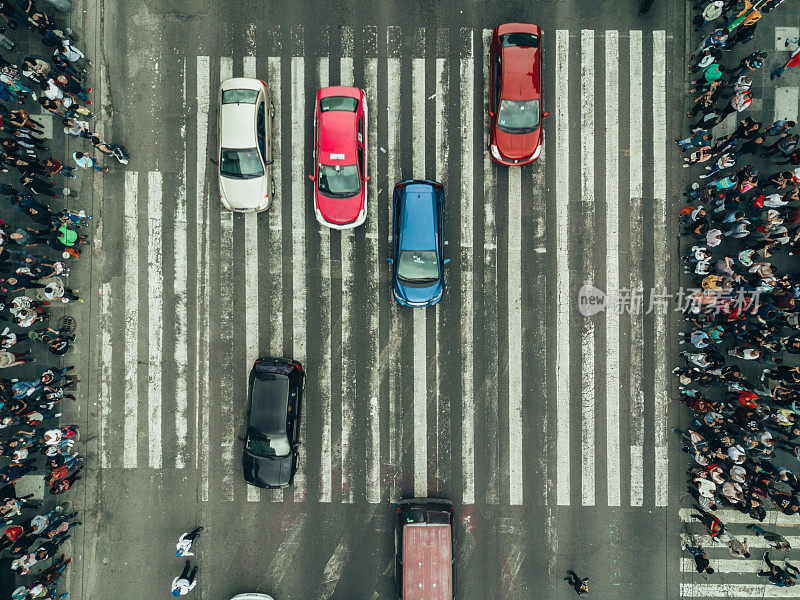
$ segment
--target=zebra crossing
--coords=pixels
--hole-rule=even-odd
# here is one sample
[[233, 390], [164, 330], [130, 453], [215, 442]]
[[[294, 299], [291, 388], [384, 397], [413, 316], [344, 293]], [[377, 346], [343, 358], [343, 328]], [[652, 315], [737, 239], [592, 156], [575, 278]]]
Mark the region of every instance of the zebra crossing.
[[[605, 287], [610, 299], [619, 289], [666, 285], [666, 33], [558, 30], [544, 40], [545, 72], [555, 80], [545, 91], [547, 144], [537, 164], [519, 169], [498, 169], [488, 155], [487, 95], [489, 30], [459, 30], [460, 49], [438, 37], [432, 57], [423, 44], [407, 57], [392, 43], [405, 32], [390, 26], [365, 55], [355, 55], [353, 29], [343, 28], [341, 55], [187, 56], [175, 96], [180, 98], [181, 126], [170, 134], [183, 157], [179, 171], [125, 171], [117, 181], [108, 175], [104, 189], [120, 189], [121, 210], [104, 210], [103, 233], [120, 239], [124, 254], [103, 273], [99, 322], [101, 467], [197, 471], [201, 500], [381, 503], [411, 495], [446, 494], [464, 504], [654, 506], [667, 505], [666, 398], [666, 349], [645, 346], [645, 336], [664, 339], [666, 308], [657, 305], [651, 315], [606, 311], [585, 318], [576, 310], [578, 289], [584, 284]], [[370, 214], [363, 228], [338, 233], [318, 226], [309, 214], [310, 108], [315, 88], [340, 83], [364, 88], [369, 106]], [[274, 101], [275, 202], [264, 214], [233, 215], [220, 210], [213, 165], [217, 83], [233, 75], [266, 79]], [[248, 368], [258, 355], [293, 356], [308, 369], [299, 467], [293, 488], [265, 492], [243, 484], [237, 438], [243, 429]], [[391, 300], [386, 262], [391, 231], [391, 192], [395, 182], [411, 177], [443, 180], [447, 195], [448, 268], [443, 302], [427, 310], [404, 310]]]
[[[683, 551], [680, 560], [681, 579], [680, 598], [800, 598], [800, 590], [796, 587], [777, 587], [768, 583], [766, 578], [757, 576], [758, 572], [768, 568], [762, 558], [765, 551], [770, 550], [770, 559], [781, 567], [785, 558], [797, 567], [800, 560], [800, 536], [795, 535], [800, 519], [797, 515], [789, 516], [774, 510], [768, 512], [763, 522], [759, 523], [748, 516], [732, 509], [716, 511], [716, 515], [723, 521], [727, 530], [739, 540], [746, 539], [751, 555], [749, 559], [732, 557], [725, 543], [714, 543], [700, 522], [691, 518], [694, 509], [683, 508], [678, 512], [685, 530], [681, 535], [681, 547], [690, 542], [699, 543], [705, 551], [715, 572], [702, 578], [696, 571], [694, 560], [688, 552]], [[793, 549], [787, 552], [774, 550], [763, 537], [757, 537], [752, 530], [747, 529], [747, 525], [752, 523], [785, 537]]]

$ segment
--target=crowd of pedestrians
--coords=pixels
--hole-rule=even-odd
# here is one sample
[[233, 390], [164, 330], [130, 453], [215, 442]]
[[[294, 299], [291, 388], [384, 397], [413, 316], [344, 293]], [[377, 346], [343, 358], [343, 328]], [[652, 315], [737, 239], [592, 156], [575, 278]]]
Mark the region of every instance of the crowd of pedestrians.
[[[749, 558], [748, 538], [737, 539], [716, 513], [722, 506], [750, 516], [752, 536], [762, 536], [776, 552], [792, 548], [784, 537], [762, 526], [768, 505], [789, 516], [800, 512], [800, 480], [791, 467], [800, 457], [800, 368], [783, 362], [790, 356], [800, 354], [800, 271], [788, 267], [800, 251], [800, 137], [794, 121], [761, 122], [746, 113], [752, 102], [752, 78], [773, 56], [758, 48], [739, 61], [731, 60], [729, 51], [739, 43], [748, 44], [763, 16], [782, 2], [716, 1], [698, 3], [697, 30], [725, 22], [703, 40], [693, 57], [695, 103], [687, 115], [694, 121], [686, 138], [674, 140], [686, 154], [683, 167], [694, 169], [697, 180], [685, 194], [689, 203], [681, 211], [681, 233], [688, 239], [685, 270], [694, 283], [684, 317], [690, 327], [680, 340], [690, 348], [681, 353], [686, 364], [673, 370], [680, 380], [680, 398], [691, 410], [692, 418], [686, 430], [674, 429], [681, 435], [684, 451], [691, 455], [689, 492], [696, 503], [691, 517], [702, 522], [714, 542], [726, 545], [733, 557]], [[800, 570], [786, 561], [779, 567], [765, 551], [760, 575], [776, 586], [795, 586]], [[694, 559], [697, 572], [707, 576], [714, 572], [705, 550], [691, 535], [685, 548]], [[772, 80], [800, 63], [800, 39], [789, 39], [790, 59], [770, 74]], [[716, 134], [715, 127], [735, 112], [736, 129], [728, 135]], [[769, 166], [760, 170], [752, 164], [757, 157]]]

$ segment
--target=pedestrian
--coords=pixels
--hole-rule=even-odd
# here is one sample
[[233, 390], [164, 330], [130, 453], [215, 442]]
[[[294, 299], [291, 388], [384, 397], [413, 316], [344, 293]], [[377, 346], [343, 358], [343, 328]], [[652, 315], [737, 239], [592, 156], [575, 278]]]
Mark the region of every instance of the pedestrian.
[[173, 596], [178, 597], [188, 594], [196, 585], [197, 581], [196, 577], [198, 570], [198, 566], [196, 566], [190, 571], [190, 561], [187, 560], [181, 574], [173, 580], [171, 591]]
[[778, 161], [774, 164], [779, 165], [784, 165], [789, 164], [796, 165], [800, 165], [800, 148], [795, 148], [784, 160]]
[[92, 168], [100, 172], [104, 173], [108, 171], [108, 167], [103, 167], [98, 164], [94, 158], [85, 155], [81, 152], [73, 152], [73, 158], [76, 164], [80, 167], [84, 169]]
[[694, 31], [699, 31], [705, 27], [705, 25], [717, 19], [722, 15], [724, 3], [722, 0], [715, 0], [708, 4], [703, 10], [696, 20], [699, 23]]
[[740, 112], [746, 109], [751, 105], [753, 98], [752, 93], [748, 91], [744, 91], [734, 94], [729, 104], [725, 106], [717, 122], [718, 124], [725, 119], [730, 114], [736, 112]]
[[786, 70], [800, 66], [800, 45], [798, 48], [793, 51], [789, 58], [784, 65], [774, 70], [770, 75], [770, 79], [773, 80], [776, 78], [781, 77]]
[[788, 585], [794, 585], [794, 584], [784, 570], [771, 562], [769, 558], [769, 552], [765, 552], [763, 558], [769, 569], [768, 571], [762, 570], [758, 572], [758, 576], [764, 577], [768, 577], [769, 581], [774, 585], [781, 587]]
[[753, 72], [762, 67], [767, 55], [765, 51], [757, 50], [742, 59], [738, 67], [737, 67], [731, 71], [730, 77], [732, 81], [739, 77], [741, 75], [746, 72]]
[[779, 138], [776, 142], [768, 146], [765, 146], [761, 156], [768, 157], [780, 152], [785, 156], [789, 155], [797, 148], [800, 141], [800, 134], [789, 134]]
[[786, 551], [792, 550], [788, 540], [782, 536], [773, 532], [767, 531], [755, 524], [748, 524], [747, 528], [752, 530], [757, 535], [763, 537], [770, 542], [774, 542], [770, 546], [776, 549]]
[[204, 528], [202, 526], [196, 528], [190, 532], [181, 535], [176, 545], [176, 556], [179, 557], [195, 556], [190, 550], [195, 539]]
[[696, 572], [700, 573], [713, 574], [714, 570], [710, 565], [710, 561], [704, 549], [698, 545], [687, 543], [684, 545], [684, 549], [691, 553], [695, 563]]
[[589, 584], [588, 586], [589, 579], [588, 577], [584, 578], [579, 578], [575, 572], [571, 570], [567, 570], [568, 577], [564, 577], [564, 581], [567, 581], [572, 588], [580, 595], [587, 595], [589, 591]]
[[787, 135], [790, 130], [796, 126], [795, 122], [790, 120], [779, 119], [774, 122], [767, 130], [767, 135], [774, 136], [779, 136], [783, 137]]

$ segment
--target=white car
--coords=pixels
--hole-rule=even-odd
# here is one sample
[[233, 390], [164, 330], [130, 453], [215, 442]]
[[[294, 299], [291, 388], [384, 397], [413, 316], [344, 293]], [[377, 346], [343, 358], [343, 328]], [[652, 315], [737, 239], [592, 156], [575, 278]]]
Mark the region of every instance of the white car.
[[243, 593], [235, 596], [230, 600], [274, 600], [272, 596], [266, 594], [254, 593]]
[[219, 93], [218, 148], [219, 187], [222, 205], [228, 210], [239, 212], [259, 212], [268, 209], [274, 195], [274, 184], [269, 166], [273, 163], [271, 132], [272, 119], [274, 112], [268, 88], [263, 81], [247, 78], [233, 78], [222, 82]]

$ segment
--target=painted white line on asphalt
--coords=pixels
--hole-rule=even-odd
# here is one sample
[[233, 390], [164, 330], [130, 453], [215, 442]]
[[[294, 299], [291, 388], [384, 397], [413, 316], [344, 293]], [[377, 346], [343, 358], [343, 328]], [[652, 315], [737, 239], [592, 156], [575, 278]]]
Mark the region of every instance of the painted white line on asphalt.
[[800, 592], [795, 587], [781, 588], [768, 584], [708, 583], [680, 583], [680, 597], [685, 598], [708, 598], [712, 597], [723, 598], [793, 598], [800, 597]]
[[[713, 513], [726, 525], [734, 523], [741, 524], [756, 524], [766, 529], [773, 527], [797, 527], [800, 523], [800, 517], [797, 515], [785, 515], [776, 510], [770, 510], [766, 511], [766, 519], [762, 522], [757, 522], [748, 515], [732, 509], [719, 509]], [[682, 521], [689, 522], [698, 522], [689, 516], [697, 511], [690, 508], [680, 508], [679, 515]]]
[[[229, 353], [232, 349], [233, 331], [233, 320], [232, 309], [220, 311], [219, 321], [220, 327], [219, 336], [226, 355], [222, 360], [223, 369], [220, 375], [220, 396], [218, 400], [220, 408], [220, 423], [221, 429], [220, 442], [222, 469], [220, 488], [222, 495], [228, 500], [233, 500], [234, 496], [233, 484], [234, 460], [233, 444], [235, 439], [233, 406], [234, 398], [234, 386], [232, 368], [232, 360]], [[221, 306], [232, 307], [234, 295], [233, 284], [233, 214], [227, 210], [220, 213], [220, 261], [219, 274], [218, 294]], [[220, 82], [233, 77], [233, 59], [229, 57], [220, 57]]]
[[[723, 549], [727, 551], [727, 547], [723, 546], [717, 542], [714, 542], [709, 535], [694, 535], [693, 537], [696, 543], [706, 549], [711, 549], [716, 548]], [[748, 536], [737, 536], [741, 541], [741, 537], [747, 537], [749, 547], [751, 551], [755, 549], [769, 549], [771, 542], [766, 541], [763, 537]], [[797, 548], [800, 544], [800, 536], [784, 536], [792, 548]], [[689, 543], [689, 537], [684, 532], [681, 536], [681, 544]]]
[[[522, 402], [522, 284], [522, 258], [521, 254], [522, 234], [522, 206], [521, 167], [508, 169], [508, 255], [507, 260], [508, 304], [507, 310], [508, 320], [508, 350], [509, 462], [509, 501], [511, 505], [521, 505], [523, 501]], [[488, 436], [500, 435], [489, 431]]]
[[[399, 318], [399, 308], [396, 300], [391, 298], [389, 339], [386, 350], [387, 355], [389, 382], [388, 388], [389, 396], [389, 425], [388, 429], [389, 443], [389, 465], [392, 472], [390, 491], [390, 502], [395, 503], [400, 499], [399, 475], [402, 465], [402, 454], [400, 446], [403, 436], [403, 420], [400, 408], [401, 396], [399, 388], [401, 381], [399, 366], [400, 327]], [[394, 185], [398, 180], [400, 170], [399, 166], [400, 98], [401, 63], [399, 58], [387, 57], [387, 89], [397, 91], [387, 94], [387, 178], [389, 185], [387, 192], [389, 206], [393, 207], [392, 195]], [[389, 27], [387, 31], [387, 41], [391, 47], [392, 33], [395, 28]], [[390, 219], [393, 219], [393, 208], [390, 211]], [[389, 229], [393, 230], [392, 220]]]
[[[488, 150], [490, 139], [489, 131], [490, 123], [487, 112], [489, 108], [489, 83], [483, 86], [484, 109], [482, 122], [483, 128], [484, 198], [484, 243], [483, 248], [484, 274], [482, 284], [485, 308], [482, 317], [484, 328], [483, 348], [487, 365], [498, 364], [499, 345], [498, 300], [497, 232], [495, 219], [496, 205], [495, 174], [496, 167]], [[488, 470], [486, 484], [486, 503], [493, 504], [499, 503], [499, 449], [501, 438], [499, 430], [499, 373], [490, 367], [485, 373], [485, 378], [481, 393], [485, 415]], [[473, 329], [473, 297], [471, 293], [469, 298], [470, 308], [468, 318], [469, 337], [470, 395], [464, 402], [474, 403], [474, 362], [472, 354], [474, 350]], [[490, 47], [492, 30], [482, 30], [482, 66], [484, 83], [490, 81]], [[469, 440], [470, 448], [464, 452], [469, 453], [470, 483], [474, 494], [474, 454], [473, 423], [471, 420]], [[474, 90], [470, 88], [468, 97], [462, 94], [462, 107], [472, 116], [471, 107]], [[469, 162], [462, 161], [462, 171], [470, 174], [470, 189], [472, 189], [471, 175], [472, 171], [472, 152], [470, 143]], [[470, 234], [468, 251], [472, 257], [473, 240]], [[468, 269], [471, 287], [473, 266], [471, 260]], [[466, 68], [471, 78], [474, 69], [470, 63]], [[470, 408], [468, 412], [472, 415], [475, 409]], [[464, 143], [473, 140], [471, 135]]]
[[197, 396], [200, 400], [197, 412], [200, 416], [200, 425], [195, 436], [195, 452], [201, 472], [201, 501], [208, 501], [209, 495], [210, 406], [209, 363], [208, 353], [210, 332], [209, 311], [209, 283], [208, 276], [210, 248], [208, 236], [209, 222], [209, 208], [206, 196], [206, 172], [210, 93], [210, 58], [206, 56], [197, 56], [197, 80], [196, 84], [197, 112], [196, 130], [197, 140], [195, 211], [197, 222], [196, 248], [198, 267], [196, 279], [196, 317], [197, 329], [195, 349], [196, 353], [196, 384]]
[[460, 205], [460, 240], [459, 265], [461, 284], [460, 320], [461, 338], [461, 395], [462, 427], [461, 454], [463, 485], [462, 500], [463, 504], [475, 504], [474, 436], [475, 432], [474, 378], [473, 269], [473, 238], [474, 234], [473, 215], [474, 206], [473, 173], [474, 152], [473, 143], [475, 126], [473, 104], [475, 91], [474, 72], [474, 53], [472, 38], [470, 38], [469, 56], [460, 60], [460, 116], [461, 164], [459, 201]]
[[349, 553], [349, 547], [346, 543], [342, 541], [337, 546], [333, 553], [327, 562], [323, 572], [321, 589], [318, 595], [318, 600], [328, 600], [333, 594], [342, 575], [344, 567], [347, 561]]
[[[258, 216], [254, 213], [246, 213], [244, 217], [244, 224], [245, 290], [245, 343], [246, 361], [245, 378], [242, 382], [242, 397], [247, 398], [250, 371], [259, 354], [259, 316], [258, 293], [261, 288], [259, 281], [258, 256]], [[260, 489], [251, 485], [247, 485], [247, 501], [251, 502], [260, 501]], [[254, 75], [245, 75], [251, 77]]]
[[[747, 560], [738, 558], [734, 559], [718, 559], [710, 558], [710, 566], [718, 573], [757, 573], [763, 569], [767, 569], [766, 563], [762, 560]], [[681, 557], [681, 572], [696, 572], [696, 568], [694, 559], [690, 557]]]
[[[366, 60], [365, 73], [365, 90], [367, 98], [368, 115], [367, 150], [368, 173], [374, 178], [378, 172], [378, 145], [377, 141], [378, 121], [377, 105], [378, 83], [378, 58], [370, 58]], [[372, 264], [368, 271], [368, 290], [371, 298], [379, 298], [380, 270], [384, 263], [380, 261], [378, 253], [378, 211], [377, 184], [370, 181], [367, 185], [367, 232], [368, 264]], [[379, 503], [381, 499], [380, 415], [378, 396], [372, 396], [370, 403], [370, 444], [368, 448], [368, 460], [366, 494], [368, 503]], [[380, 331], [379, 308], [377, 302], [369, 302], [370, 347], [372, 359], [369, 366], [370, 380], [370, 390], [377, 394], [380, 389]]]
[[[269, 242], [270, 251], [268, 255], [267, 302], [270, 318], [268, 353], [273, 356], [285, 356], [284, 347], [283, 314], [285, 310], [283, 303], [283, 266], [282, 185], [281, 152], [282, 141], [281, 128], [281, 57], [271, 56], [268, 59], [268, 83], [274, 108], [274, 116], [272, 120], [273, 181], [275, 185], [275, 195], [268, 211], [269, 227]], [[278, 502], [283, 500], [283, 490], [270, 490], [265, 494], [268, 500]], [[303, 456], [302, 446], [299, 455]]]
[[[139, 432], [138, 423], [138, 324], [139, 318], [138, 301], [139, 297], [138, 290], [139, 280], [138, 251], [126, 252], [124, 262], [125, 290], [125, 339], [130, 341], [124, 346], [125, 392], [124, 402], [123, 457], [123, 468], [133, 468], [137, 467], [137, 457]], [[125, 171], [124, 196], [124, 214], [125, 226], [124, 230], [125, 248], [138, 249], [138, 171]]]
[[[182, 120], [180, 129], [181, 145], [183, 157], [179, 183], [177, 189], [175, 218], [173, 239], [174, 243], [174, 257], [173, 288], [175, 300], [175, 312], [174, 335], [175, 346], [174, 353], [176, 374], [175, 385], [175, 468], [182, 469], [187, 466], [188, 409], [188, 355], [189, 349], [187, 292], [188, 280], [187, 209], [187, 171], [186, 140], [187, 130], [186, 121]], [[183, 105], [186, 106], [187, 91], [186, 86], [186, 59], [183, 63]]]
[[162, 215], [163, 181], [161, 172], [152, 171], [148, 173], [148, 326], [148, 423], [149, 468], [160, 469], [162, 465], [162, 435], [161, 428], [162, 374], [161, 368], [162, 356], [163, 308], [162, 236]]
[[[582, 271], [584, 284], [594, 285], [594, 268], [595, 212], [594, 125], [595, 98], [594, 87], [594, 55], [595, 47], [593, 30], [581, 30], [581, 66], [580, 70], [581, 102], [581, 197], [582, 219], [584, 223], [586, 244], [583, 250]], [[595, 506], [595, 451], [595, 329], [593, 317], [584, 317], [582, 325], [581, 350], [581, 395], [582, 417], [581, 428], [582, 466], [581, 497], [583, 506]]]
[[556, 86], [555, 98], [556, 120], [556, 212], [555, 218], [556, 234], [556, 267], [557, 271], [556, 296], [556, 317], [557, 333], [556, 360], [556, 395], [557, 421], [556, 450], [557, 472], [556, 497], [558, 505], [570, 505], [570, 454], [571, 446], [570, 423], [570, 375], [569, 371], [570, 337], [570, 292], [568, 238], [569, 216], [569, 54], [569, 30], [556, 30]]
[[[304, 136], [306, 121], [305, 115], [304, 68], [304, 57], [291, 57], [291, 103], [292, 185], [291, 189], [292, 199], [292, 301], [293, 359], [305, 364], [307, 360], [306, 353], [306, 285], [305, 226], [305, 187], [306, 177], [304, 172], [305, 140]], [[295, 477], [293, 498], [295, 502], [305, 501], [305, 453], [300, 451], [297, 473]]]
[[[653, 31], [653, 167], [654, 171], [653, 194], [655, 208], [654, 215], [654, 241], [655, 289], [666, 291], [668, 261], [663, 258], [667, 257], [666, 230], [666, 129], [667, 125], [666, 108], [666, 47], [665, 30]], [[663, 344], [656, 344], [654, 362], [655, 402], [654, 424], [655, 430], [655, 506], [666, 506], [668, 498], [668, 450], [666, 437], [667, 425], [667, 346]], [[657, 303], [655, 309], [654, 340], [666, 340], [667, 307], [662, 303]]]
[[[619, 60], [619, 31], [609, 29], [605, 34], [605, 158], [606, 168], [605, 172], [606, 220], [605, 228], [606, 248], [606, 293], [609, 298], [617, 298], [619, 287]], [[620, 333], [619, 314], [612, 302], [611, 310], [605, 310], [606, 330], [606, 458], [607, 506], [621, 506], [620, 431]]]
[[[629, 158], [630, 244], [630, 263], [629, 268], [630, 290], [643, 291], [642, 258], [643, 254], [642, 205], [643, 183], [642, 179], [643, 159], [642, 123], [643, 119], [643, 80], [640, 68], [642, 57], [642, 31], [635, 30], [630, 32], [629, 50], [630, 56], [629, 85], [630, 102], [629, 117]], [[644, 426], [643, 358], [644, 353], [643, 311], [630, 310], [630, 379], [629, 383], [630, 401], [630, 417], [628, 423], [630, 443], [630, 506], [643, 506], [643, 494], [644, 468], [643, 462]]]
[[[356, 399], [355, 369], [353, 363], [355, 351], [353, 331], [354, 327], [351, 321], [353, 310], [353, 248], [354, 238], [353, 229], [340, 231], [341, 289], [342, 312], [340, 321], [342, 346], [341, 360], [342, 366], [341, 428], [341, 469], [342, 503], [354, 503], [354, 479], [355, 467], [352, 449], [354, 417], [354, 406]], [[340, 78], [342, 85], [353, 86], [354, 77], [352, 56], [340, 57]], [[347, 44], [348, 37], [343, 34], [343, 43]]]
[[[318, 376], [320, 394], [320, 409], [322, 422], [319, 491], [320, 502], [328, 503], [332, 501], [332, 437], [331, 332], [331, 263], [330, 228], [319, 225], [320, 243], [320, 270], [322, 282], [319, 308], [321, 321], [320, 338], [321, 361]], [[317, 82], [319, 88], [329, 87], [329, 57], [319, 57], [317, 64]]]
[[[414, 381], [413, 389], [414, 441], [414, 491], [416, 497], [423, 497], [428, 495], [427, 470], [427, 352], [426, 323], [427, 309], [417, 307], [413, 312], [413, 349]], [[425, 85], [425, 58], [413, 58], [412, 63], [412, 124], [413, 140], [426, 140], [425, 115], [426, 90]], [[412, 156], [412, 177], [416, 179], [425, 179], [425, 144], [414, 144]]]
[[243, 76], [247, 78], [257, 78], [256, 70], [256, 56], [251, 55], [243, 56]]
[[100, 417], [99, 444], [101, 460], [101, 468], [109, 468], [109, 453], [106, 443], [112, 401], [111, 382], [113, 378], [112, 359], [113, 347], [111, 342], [113, 321], [111, 287], [110, 283], [106, 282], [102, 284], [100, 292], [101, 307], [100, 312], [101, 342], [100, 369]]
[[305, 525], [308, 517], [307, 513], [303, 513], [293, 522], [286, 529], [286, 533], [282, 540], [275, 550], [267, 567], [265, 580], [266, 584], [272, 589], [278, 588], [283, 579], [290, 570], [291, 563], [296, 558], [301, 539], [305, 532]]

